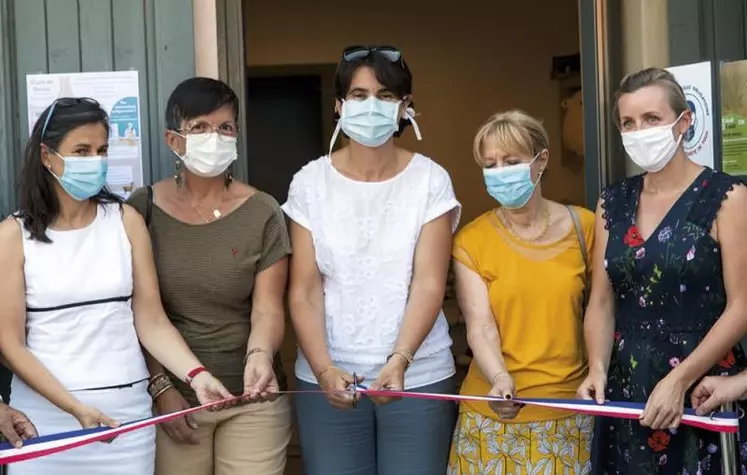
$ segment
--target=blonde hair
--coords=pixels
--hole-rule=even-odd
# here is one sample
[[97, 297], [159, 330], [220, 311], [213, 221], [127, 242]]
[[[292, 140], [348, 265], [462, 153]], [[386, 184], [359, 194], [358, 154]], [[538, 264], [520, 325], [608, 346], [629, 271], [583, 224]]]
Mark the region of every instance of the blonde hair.
[[478, 131], [473, 144], [473, 157], [479, 165], [484, 165], [483, 148], [487, 140], [492, 139], [496, 141], [500, 149], [509, 155], [523, 156], [534, 156], [546, 149], [549, 149], [549, 139], [546, 131], [540, 121], [519, 110], [510, 110], [505, 112], [498, 113], [490, 117], [487, 121]]
[[620, 125], [619, 105], [619, 101], [622, 96], [628, 94], [633, 93], [645, 87], [657, 85], [664, 88], [668, 95], [668, 102], [677, 117], [689, 109], [685, 95], [681, 86], [677, 81], [673, 74], [665, 69], [652, 67], [648, 68], [629, 74], [623, 78], [618, 89], [615, 94], [614, 99], [614, 119], [618, 126]]

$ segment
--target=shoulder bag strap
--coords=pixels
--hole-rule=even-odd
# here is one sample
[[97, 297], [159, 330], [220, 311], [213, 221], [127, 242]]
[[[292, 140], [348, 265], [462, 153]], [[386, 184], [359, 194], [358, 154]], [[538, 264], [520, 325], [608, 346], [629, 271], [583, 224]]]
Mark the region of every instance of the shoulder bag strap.
[[571, 216], [575, 230], [580, 246], [585, 268], [584, 272], [585, 276], [584, 296], [583, 307], [585, 311], [589, 298], [589, 290], [591, 285], [589, 273], [589, 259], [587, 247], [582, 225], [579, 217], [575, 209], [572, 205], [568, 205], [567, 208]]
[[147, 195], [146, 210], [145, 219], [146, 227], [150, 228], [151, 217], [153, 205], [153, 191], [152, 186], [148, 185], [147, 188]]

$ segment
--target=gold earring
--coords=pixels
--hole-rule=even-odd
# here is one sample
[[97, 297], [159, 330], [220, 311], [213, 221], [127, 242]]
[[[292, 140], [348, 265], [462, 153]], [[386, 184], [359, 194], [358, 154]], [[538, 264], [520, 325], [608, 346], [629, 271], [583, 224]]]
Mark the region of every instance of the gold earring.
[[181, 188], [182, 182], [183, 181], [182, 177], [183, 173], [182, 164], [181, 160], [176, 160], [175, 163], [175, 171], [174, 178], [177, 188]]

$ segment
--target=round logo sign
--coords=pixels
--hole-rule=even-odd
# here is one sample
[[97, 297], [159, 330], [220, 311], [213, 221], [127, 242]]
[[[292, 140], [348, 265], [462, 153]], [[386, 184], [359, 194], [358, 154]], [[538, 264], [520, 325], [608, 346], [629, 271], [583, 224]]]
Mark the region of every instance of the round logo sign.
[[692, 113], [692, 124], [685, 133], [683, 138], [685, 151], [690, 156], [700, 151], [709, 138], [707, 123], [710, 119], [710, 112], [704, 95], [697, 86], [691, 85], [685, 85], [683, 88], [689, 109]]

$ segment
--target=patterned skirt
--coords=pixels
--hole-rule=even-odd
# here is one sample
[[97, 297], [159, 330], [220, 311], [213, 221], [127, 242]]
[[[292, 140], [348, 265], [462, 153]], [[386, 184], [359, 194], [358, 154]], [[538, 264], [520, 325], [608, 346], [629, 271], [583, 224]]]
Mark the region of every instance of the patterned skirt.
[[532, 474], [555, 475], [585, 475], [591, 472], [590, 452], [593, 429], [593, 416], [575, 415], [555, 420], [521, 423], [505, 424], [475, 412], [462, 412], [459, 417], [452, 441], [449, 464], [447, 475], [517, 475]]

